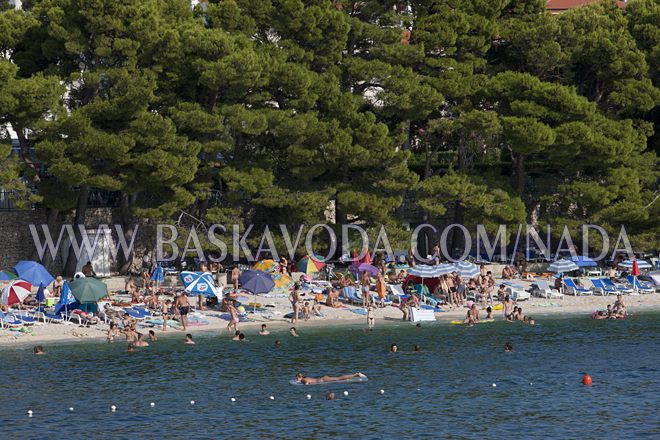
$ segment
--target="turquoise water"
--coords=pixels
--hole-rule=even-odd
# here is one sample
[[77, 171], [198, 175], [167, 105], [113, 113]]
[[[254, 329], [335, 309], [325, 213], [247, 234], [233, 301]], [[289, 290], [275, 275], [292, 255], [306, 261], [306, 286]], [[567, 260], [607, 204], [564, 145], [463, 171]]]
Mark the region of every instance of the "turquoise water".
[[[197, 346], [185, 346], [179, 338], [162, 339], [136, 353], [126, 353], [126, 344], [101, 342], [46, 346], [47, 356], [32, 356], [30, 348], [0, 349], [0, 431], [5, 439], [38, 438], [55, 435], [59, 438], [282, 438], [293, 439], [350, 438], [373, 439], [396, 438], [654, 438], [660, 437], [660, 323], [657, 314], [636, 315], [625, 321], [594, 321], [583, 318], [541, 318], [536, 328], [499, 322], [469, 328], [439, 323], [418, 328], [406, 325], [381, 326], [371, 333], [356, 327], [302, 330], [299, 339], [282, 332], [264, 338], [247, 333], [251, 342], [243, 344], [212, 335], [196, 337]], [[311, 376], [362, 371], [369, 375], [368, 383], [294, 386], [288, 382], [299, 370]], [[593, 377], [593, 388], [579, 384], [585, 371]], [[328, 389], [337, 392], [338, 400], [323, 400]], [[401, 353], [387, 353], [391, 342], [398, 343]], [[505, 341], [513, 343], [514, 353], [503, 353]], [[411, 353], [414, 343], [422, 345], [422, 353]], [[280, 349], [272, 346], [276, 337], [284, 342]], [[35, 412], [32, 418], [26, 417], [28, 408]]]

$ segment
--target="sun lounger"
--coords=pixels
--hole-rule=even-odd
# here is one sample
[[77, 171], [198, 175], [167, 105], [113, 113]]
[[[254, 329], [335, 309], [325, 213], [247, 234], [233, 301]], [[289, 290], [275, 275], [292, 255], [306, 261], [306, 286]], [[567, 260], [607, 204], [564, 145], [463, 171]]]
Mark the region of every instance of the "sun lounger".
[[515, 301], [529, 300], [531, 296], [529, 292], [525, 291], [524, 286], [511, 282], [502, 282], [505, 286], [506, 293]]
[[557, 289], [550, 286], [548, 282], [543, 280], [538, 280], [540, 281], [535, 281], [532, 285], [536, 287], [535, 290], [536, 294], [540, 297], [550, 299], [563, 299], [564, 295]]
[[391, 293], [392, 297], [392, 301], [400, 303], [402, 297], [406, 296], [406, 294], [403, 290], [402, 286], [399, 284], [387, 284], [387, 288], [390, 293]]
[[428, 310], [420, 309], [412, 307], [410, 310], [410, 320], [414, 323], [435, 321], [436, 319], [435, 315], [433, 310]]
[[617, 294], [618, 290], [615, 288], [610, 286], [606, 286], [601, 279], [593, 278], [591, 280], [593, 286], [592, 289], [594, 292], [600, 294], [604, 296], [611, 294]]
[[359, 298], [356, 288], [352, 286], [347, 286], [342, 289], [343, 298], [344, 298], [350, 303], [361, 303], [362, 299], [360, 296]]
[[13, 314], [9, 313], [1, 312], [0, 310], [0, 328], [13, 328], [22, 327], [23, 323], [17, 320]]
[[590, 289], [582, 287], [576, 285], [574, 280], [570, 278], [564, 278], [563, 280], [565, 288], [566, 293], [572, 295], [578, 296], [579, 295], [591, 295], [592, 291]]
[[617, 290], [619, 293], [624, 294], [630, 294], [634, 292], [631, 288], [627, 287], [622, 284], [615, 284], [611, 279], [607, 278], [601, 278], [603, 285], [609, 288], [613, 288]]
[[655, 292], [655, 288], [649, 284], [647, 283], [642, 283], [637, 277], [633, 276], [627, 276], [627, 279], [633, 288], [634, 289], [641, 293], [653, 293]]
[[150, 313], [146, 314], [134, 308], [131, 308], [127, 307], [123, 309], [125, 313], [127, 313], [130, 317], [139, 321], [145, 320], [152, 317]]
[[18, 314], [14, 314], [14, 319], [26, 325], [33, 325], [37, 322], [35, 318], [19, 313]]
[[48, 313], [41, 311], [37, 311], [34, 315], [36, 319], [41, 320], [48, 323], [60, 323], [64, 322], [64, 318], [62, 316]]

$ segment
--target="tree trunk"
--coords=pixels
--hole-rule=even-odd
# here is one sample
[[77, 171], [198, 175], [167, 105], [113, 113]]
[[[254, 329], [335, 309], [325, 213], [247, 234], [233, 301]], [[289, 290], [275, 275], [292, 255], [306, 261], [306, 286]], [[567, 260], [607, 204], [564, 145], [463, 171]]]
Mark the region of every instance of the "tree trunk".
[[[73, 228], [75, 236], [79, 244], [81, 244], [82, 237], [78, 225], [84, 225], [86, 209], [88, 205], [89, 187], [85, 185], [86, 186], [81, 186], [78, 198], [73, 224]], [[65, 276], [73, 276], [75, 273], [77, 263], [77, 259], [72, 245], [70, 245], [68, 255], [63, 272]]]
[[21, 153], [22, 159], [24, 163], [34, 170], [34, 181], [37, 182], [40, 180], [37, 168], [30, 156], [29, 147], [29, 142], [22, 127], [14, 127], [19, 142], [19, 146]]
[[[134, 228], [133, 219], [130, 211], [131, 201], [129, 195], [122, 193], [120, 203], [120, 219], [124, 236], [127, 243], [130, 243], [135, 232]], [[127, 274], [131, 268], [132, 260], [130, 256], [124, 256], [120, 249], [118, 249], [117, 256], [117, 267], [120, 274], [123, 275]]]

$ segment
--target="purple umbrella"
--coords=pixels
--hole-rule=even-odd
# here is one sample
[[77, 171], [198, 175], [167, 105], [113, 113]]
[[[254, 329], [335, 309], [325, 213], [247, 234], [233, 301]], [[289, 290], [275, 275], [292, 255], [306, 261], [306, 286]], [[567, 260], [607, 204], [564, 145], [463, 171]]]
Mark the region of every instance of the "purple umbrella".
[[358, 265], [351, 265], [349, 268], [350, 271], [354, 273], [368, 272], [376, 277], [379, 273], [379, 269], [372, 265], [367, 263], [362, 263]]

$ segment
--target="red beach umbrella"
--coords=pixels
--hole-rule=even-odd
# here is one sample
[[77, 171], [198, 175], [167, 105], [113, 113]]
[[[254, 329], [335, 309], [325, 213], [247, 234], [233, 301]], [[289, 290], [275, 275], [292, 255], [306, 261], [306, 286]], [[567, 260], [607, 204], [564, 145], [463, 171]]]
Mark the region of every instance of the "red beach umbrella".
[[0, 303], [2, 304], [11, 305], [17, 303], [22, 303], [25, 298], [31, 294], [31, 290], [32, 286], [28, 281], [18, 280], [6, 287], [0, 296]]
[[639, 276], [641, 273], [638, 264], [637, 260], [635, 259], [632, 266], [631, 273], [634, 276]]

